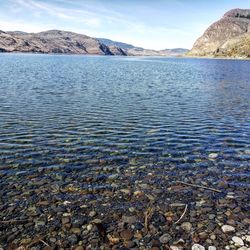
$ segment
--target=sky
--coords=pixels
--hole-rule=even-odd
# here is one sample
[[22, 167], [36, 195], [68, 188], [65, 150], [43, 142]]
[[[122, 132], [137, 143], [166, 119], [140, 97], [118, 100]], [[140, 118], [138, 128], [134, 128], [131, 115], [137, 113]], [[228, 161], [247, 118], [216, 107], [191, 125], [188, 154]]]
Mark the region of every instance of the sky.
[[105, 38], [128, 43], [149, 49], [184, 48], [190, 49], [197, 38], [203, 34], [210, 24], [222, 17], [225, 12], [234, 8], [250, 8], [250, 0], [0, 0], [0, 30], [7, 31], [14, 31], [37, 32], [54, 29], [60, 29], [80, 33], [94, 37]]

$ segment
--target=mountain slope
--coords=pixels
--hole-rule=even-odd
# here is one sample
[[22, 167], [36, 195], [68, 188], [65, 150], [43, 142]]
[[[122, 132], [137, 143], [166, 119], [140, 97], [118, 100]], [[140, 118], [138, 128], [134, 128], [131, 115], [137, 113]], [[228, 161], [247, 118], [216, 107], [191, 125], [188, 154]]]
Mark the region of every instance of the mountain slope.
[[86, 54], [109, 55], [113, 55], [108, 46], [101, 43], [98, 40], [85, 35], [81, 35], [76, 33], [64, 31], [56, 30], [47, 31], [38, 33], [11, 32], [0, 32], [0, 50], [7, 52], [22, 52], [45, 53], [54, 53], [77, 54]]
[[173, 49], [159, 50], [161, 51], [145, 49], [128, 44], [114, 41], [107, 39], [97, 39], [88, 36], [66, 31], [56, 30], [47, 31], [38, 33], [27, 33], [19, 31], [7, 32], [0, 31], [0, 52], [15, 52], [38, 53], [49, 53], [72, 54], [88, 54], [99, 55], [142, 56], [183, 56], [188, 50], [179, 48]]
[[139, 47], [134, 46], [130, 44], [119, 42], [108, 39], [101, 38], [97, 38], [99, 41], [110, 47], [111, 46], [116, 46], [122, 49], [127, 55], [132, 56], [181, 56], [188, 52], [189, 50], [187, 49], [179, 48], [160, 50], [156, 50], [146, 49]]
[[133, 46], [133, 45], [121, 42], [114, 41], [109, 39], [103, 38], [95, 38], [98, 40], [102, 43], [108, 46], [116, 46], [122, 49], [128, 49], [135, 48], [135, 46]]
[[218, 21], [212, 24], [205, 32], [195, 43], [192, 49], [189, 53], [189, 55], [194, 56], [210, 56], [241, 57], [249, 57], [250, 55], [249, 47], [250, 25], [250, 9], [233, 9], [228, 12]]

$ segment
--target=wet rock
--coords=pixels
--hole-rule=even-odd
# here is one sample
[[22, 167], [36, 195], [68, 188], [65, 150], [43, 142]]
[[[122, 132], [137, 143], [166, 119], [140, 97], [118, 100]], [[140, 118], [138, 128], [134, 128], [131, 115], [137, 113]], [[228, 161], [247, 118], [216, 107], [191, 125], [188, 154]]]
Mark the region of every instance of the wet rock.
[[61, 221], [62, 221], [62, 224], [66, 224], [70, 223], [70, 218], [68, 217], [63, 217]]
[[244, 242], [243, 241], [240, 237], [235, 236], [233, 237], [232, 238], [232, 239], [236, 246], [244, 246]]
[[214, 246], [210, 246], [209, 245], [208, 250], [216, 250], [216, 247]]
[[160, 213], [155, 213], [152, 215], [151, 222], [153, 225], [158, 225], [162, 226], [166, 224], [166, 220], [165, 216]]
[[233, 226], [227, 225], [223, 225], [221, 228], [224, 233], [230, 233], [235, 231], [235, 228]]
[[131, 249], [136, 246], [135, 242], [131, 241], [128, 241], [124, 243], [124, 245], [127, 249]]
[[245, 238], [246, 241], [250, 243], [250, 235], [246, 235]]
[[73, 250], [84, 250], [86, 249], [82, 246], [77, 246], [72, 249]]
[[87, 226], [87, 230], [90, 231], [92, 230], [93, 226], [94, 225], [90, 224], [88, 225]]
[[208, 157], [211, 159], [216, 159], [218, 156], [218, 154], [216, 153], [210, 153]]
[[249, 250], [250, 248], [243, 246], [239, 248], [237, 249], [239, 250]]
[[170, 250], [180, 250], [180, 248], [176, 246], [170, 246]]
[[78, 241], [78, 239], [76, 235], [74, 234], [71, 235], [67, 238], [68, 240], [71, 244], [72, 245], [76, 244]]
[[171, 238], [171, 235], [166, 233], [167, 234], [163, 234], [159, 239], [159, 241], [163, 244], [165, 244], [169, 242]]
[[118, 174], [113, 174], [109, 176], [108, 175], [108, 179], [112, 181], [117, 179], [119, 176]]
[[128, 240], [127, 241], [132, 239], [133, 235], [133, 233], [129, 230], [123, 230], [120, 234], [121, 238], [123, 238], [124, 240]]
[[125, 223], [132, 224], [137, 222], [137, 218], [134, 216], [127, 216], [123, 215], [122, 217], [122, 221]]
[[91, 211], [89, 214], [90, 217], [95, 217], [97, 215], [96, 211]]
[[183, 222], [181, 225], [181, 227], [184, 231], [189, 232], [190, 232], [192, 228], [192, 224], [189, 222]]
[[71, 228], [71, 232], [74, 234], [80, 234], [81, 233], [81, 229], [79, 228]]
[[245, 218], [243, 221], [243, 223], [250, 225], [250, 218]]
[[192, 246], [192, 250], [205, 250], [205, 247], [199, 244], [195, 244]]

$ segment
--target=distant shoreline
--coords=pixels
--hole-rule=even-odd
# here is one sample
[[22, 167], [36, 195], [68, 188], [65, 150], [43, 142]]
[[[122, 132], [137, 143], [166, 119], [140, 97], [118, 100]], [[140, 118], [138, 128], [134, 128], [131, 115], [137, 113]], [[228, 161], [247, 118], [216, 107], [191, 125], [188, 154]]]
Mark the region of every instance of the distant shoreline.
[[120, 55], [110, 55], [90, 54], [86, 54], [66, 53], [45, 53], [39, 52], [41, 53], [31, 52], [21, 52], [17, 51], [11, 52], [7, 51], [5, 52], [0, 52], [0, 56], [2, 54], [14, 54], [33, 55], [56, 55], [60, 56], [64, 55], [69, 56], [85, 56], [112, 57], [122, 57], [127, 58], [125, 57], [132, 58], [134, 57], [139, 58], [172, 58], [179, 59], [177, 58], [184, 59], [205, 59], [224, 60], [232, 60], [249, 61], [250, 59], [250, 58], [246, 58], [230, 57], [222, 57], [202, 56], [190, 56], [186, 55], [180, 56], [181, 55], [176, 56], [172, 56], [156, 55], [158, 56], [150, 55], [128, 55], [124, 56]]

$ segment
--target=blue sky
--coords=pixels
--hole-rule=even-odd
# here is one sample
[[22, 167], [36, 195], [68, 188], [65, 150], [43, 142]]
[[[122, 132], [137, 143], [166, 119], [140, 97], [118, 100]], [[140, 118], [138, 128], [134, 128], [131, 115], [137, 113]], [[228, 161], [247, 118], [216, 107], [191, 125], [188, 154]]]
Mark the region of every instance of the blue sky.
[[12, 30], [20, 30], [28, 32], [37, 32], [52, 29], [61, 29], [80, 33], [95, 37], [102, 37], [129, 43], [151, 49], [160, 49], [180, 47], [191, 48], [194, 42], [205, 30], [211, 23], [217, 20], [227, 11], [233, 8], [250, 8], [250, 0], [0, 0], [0, 29], [5, 31]]

